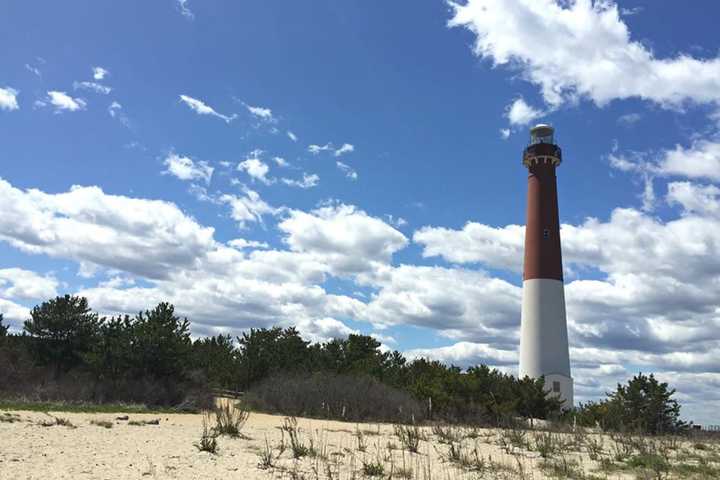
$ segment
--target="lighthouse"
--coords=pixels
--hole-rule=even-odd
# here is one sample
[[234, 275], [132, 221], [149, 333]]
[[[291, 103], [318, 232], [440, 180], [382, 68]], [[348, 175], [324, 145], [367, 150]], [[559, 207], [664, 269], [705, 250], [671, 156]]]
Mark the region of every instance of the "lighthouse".
[[545, 385], [549, 395], [554, 395], [565, 401], [562, 408], [573, 408], [573, 381], [570, 370], [563, 277], [556, 177], [556, 170], [562, 161], [562, 149], [555, 143], [553, 127], [541, 123], [530, 130], [530, 141], [523, 154], [523, 164], [528, 170], [527, 216], [526, 220], [520, 346], [519, 377], [545, 378]]

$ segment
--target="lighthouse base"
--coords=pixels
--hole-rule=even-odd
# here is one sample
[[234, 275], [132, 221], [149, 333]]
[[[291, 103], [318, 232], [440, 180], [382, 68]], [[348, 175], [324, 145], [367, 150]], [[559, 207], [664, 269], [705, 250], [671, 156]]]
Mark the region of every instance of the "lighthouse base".
[[560, 397], [564, 402], [564, 408], [572, 408], [574, 400], [573, 391], [573, 382], [570, 371], [564, 292], [564, 286], [561, 280], [536, 278], [523, 281], [523, 285], [519, 377], [527, 376], [534, 378], [545, 377], [545, 386], [549, 393]]

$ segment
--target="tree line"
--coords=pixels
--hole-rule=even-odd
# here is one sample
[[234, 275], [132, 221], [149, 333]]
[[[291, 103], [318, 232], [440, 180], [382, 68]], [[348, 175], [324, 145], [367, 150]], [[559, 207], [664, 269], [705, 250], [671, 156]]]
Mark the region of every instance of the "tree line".
[[[663, 411], [654, 418], [651, 414], [633, 416], [633, 427], [666, 431], [679, 428], [679, 405], [670, 398], [675, 391], [642, 374], [601, 402], [585, 404], [578, 409], [563, 412], [561, 402], [546, 393], [543, 379], [518, 378], [481, 364], [465, 369], [426, 359], [407, 360], [399, 351], [381, 351], [379, 341], [369, 336], [351, 334], [346, 338], [317, 343], [306, 342], [295, 328], [254, 328], [235, 338], [225, 335], [191, 339], [189, 320], [177, 316], [172, 304], [164, 303], [133, 316], [100, 317], [83, 297], [66, 295], [53, 298], [33, 308], [20, 333], [9, 335], [0, 315], [0, 363], [9, 367], [0, 373], [0, 396], [47, 400], [102, 402], [122, 401], [194, 409], [210, 402], [212, 389], [220, 388], [246, 392], [246, 399], [257, 408], [285, 414], [323, 416], [353, 420], [422, 420], [437, 419], [498, 424], [513, 418], [559, 418], [573, 414], [582, 423], [618, 428], [625, 417], [620, 414], [632, 406], [636, 410]], [[640, 426], [637, 418], [645, 418]]]

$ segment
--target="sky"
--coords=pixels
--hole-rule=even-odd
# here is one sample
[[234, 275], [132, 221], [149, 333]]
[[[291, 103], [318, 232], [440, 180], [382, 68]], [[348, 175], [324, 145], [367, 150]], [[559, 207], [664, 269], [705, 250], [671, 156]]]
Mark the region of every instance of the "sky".
[[128, 0], [127, 1], [11, 2], [5, 5], [0, 25], [0, 310], [16, 332], [33, 306], [60, 293], [83, 295], [101, 315], [133, 314], [167, 300], [192, 322], [193, 335], [238, 334], [250, 328], [295, 325], [308, 341], [323, 341], [356, 332], [375, 336], [385, 348], [463, 366], [484, 363], [513, 374], [517, 371], [527, 173], [520, 161], [530, 125], [550, 122], [564, 153], [558, 183], [570, 350], [576, 401], [595, 400], [639, 372], [653, 373], [676, 388], [685, 419], [720, 425], [720, 103], [720, 61], [715, 23], [720, 7], [713, 1], [688, 2], [680, 10], [674, 2], [517, 0], [409, 1]]

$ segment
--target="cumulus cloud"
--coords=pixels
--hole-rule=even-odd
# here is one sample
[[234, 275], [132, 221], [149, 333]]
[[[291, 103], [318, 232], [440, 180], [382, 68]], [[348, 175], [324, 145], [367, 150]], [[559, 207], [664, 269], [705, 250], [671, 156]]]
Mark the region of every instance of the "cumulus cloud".
[[258, 222], [262, 223], [262, 217], [269, 214], [274, 215], [280, 212], [280, 210], [271, 206], [262, 199], [258, 193], [252, 190], [245, 188], [243, 191], [244, 195], [240, 196], [231, 194], [224, 194], [219, 197], [219, 203], [228, 204], [231, 208], [231, 217], [236, 221], [241, 228], [245, 228], [249, 222]]
[[689, 148], [685, 148], [679, 145], [673, 150], [666, 151], [659, 163], [658, 168], [659, 173], [667, 175], [675, 175], [687, 177], [692, 179], [705, 178], [715, 181], [720, 181], [720, 142], [703, 139], [696, 142]]
[[54, 107], [56, 113], [59, 113], [63, 111], [68, 111], [72, 112], [86, 109], [87, 104], [85, 100], [81, 98], [74, 98], [61, 91], [47, 91], [48, 96], [46, 100], [35, 102], [39, 106], [46, 106], [48, 103]]
[[254, 241], [241, 238], [237, 238], [227, 242], [228, 245], [232, 247], [240, 250], [250, 248], [269, 248], [269, 245], [265, 242]]
[[96, 66], [92, 68], [93, 76], [94, 80], [103, 80], [108, 74], [109, 76], [109, 71], [104, 68], [99, 66]]
[[49, 298], [57, 296], [57, 289], [59, 282], [53, 276], [49, 275], [42, 276], [32, 271], [19, 268], [6, 268], [0, 270], [0, 296], [14, 299], [29, 300], [45, 300]]
[[671, 205], [678, 205], [683, 208], [683, 212], [687, 215], [694, 214], [698, 214], [714, 216], [720, 216], [720, 188], [714, 185], [700, 185], [685, 181], [686, 182], [672, 182], [668, 184], [667, 202]]
[[207, 115], [214, 116], [223, 120], [227, 123], [229, 123], [235, 119], [238, 116], [235, 114], [229, 116], [221, 114], [216, 111], [211, 107], [206, 104], [202, 101], [198, 99], [185, 95], [179, 95], [180, 100], [197, 113], [201, 115]]
[[181, 180], [191, 181], [202, 180], [206, 185], [210, 183], [214, 170], [206, 161], [193, 161], [190, 157], [181, 156], [175, 153], [170, 153], [165, 159], [163, 163], [167, 168], [163, 173], [172, 175]]
[[336, 161], [336, 165], [338, 169], [345, 173], [345, 176], [353, 181], [358, 179], [358, 175], [357, 173], [353, 168], [346, 164], [340, 161]]
[[506, 115], [511, 125], [520, 126], [525, 125], [543, 116], [544, 112], [532, 107], [525, 102], [523, 98], [518, 98], [506, 108]]
[[404, 235], [381, 220], [351, 206], [343, 204], [319, 208], [308, 213], [300, 210], [291, 210], [287, 218], [278, 224], [278, 228], [286, 234], [285, 241], [292, 251], [311, 253], [333, 267], [334, 271], [344, 274], [364, 272], [370, 270], [373, 263], [388, 264], [393, 253], [405, 247], [407, 240]]
[[190, 267], [205, 254], [213, 242], [213, 229], [202, 226], [184, 214], [173, 204], [156, 200], [137, 199], [104, 193], [100, 188], [75, 186], [65, 193], [49, 194], [36, 189], [20, 190], [0, 178], [0, 239], [27, 253], [48, 255], [57, 258], [69, 259], [127, 272], [150, 278], [163, 278], [180, 266]]
[[3, 315], [4, 323], [9, 326], [12, 330], [18, 331], [22, 329], [23, 321], [30, 318], [30, 312], [29, 308], [7, 299], [0, 298], [0, 311]]
[[424, 246], [422, 253], [423, 257], [441, 256], [452, 263], [482, 263], [494, 268], [500, 268], [518, 272], [522, 271], [522, 264], [525, 227], [518, 225], [509, 225], [505, 227], [493, 227], [474, 222], [468, 222], [461, 230], [457, 230], [440, 227], [423, 227], [415, 232], [413, 236], [413, 241]]
[[319, 184], [319, 176], [316, 174], [311, 174], [303, 173], [303, 177], [299, 180], [287, 178], [281, 178], [282, 182], [289, 186], [303, 188], [301, 189], [306, 189], [314, 187]]
[[482, 272], [453, 268], [402, 265], [395, 268], [378, 269], [371, 275], [363, 275], [360, 280], [380, 288], [362, 313], [364, 319], [379, 328], [391, 325], [407, 324], [434, 329], [447, 337], [494, 342], [497, 348], [512, 348], [517, 342], [521, 293], [520, 288], [505, 281], [487, 276]]
[[107, 94], [111, 93], [112, 88], [95, 82], [86, 81], [78, 82], [77, 81], [73, 83], [73, 88], [77, 90], [78, 89], [90, 90], [95, 92], [95, 93], [108, 95]]
[[717, 103], [720, 99], [720, 58], [699, 59], [683, 53], [672, 58], [656, 58], [653, 52], [640, 43], [632, 40], [628, 27], [620, 17], [617, 5], [611, 1], [578, 0], [574, 2], [558, 2], [554, 0], [469, 0], [462, 4], [451, 2], [453, 16], [449, 23], [450, 27], [464, 27], [475, 34], [474, 52], [479, 57], [519, 70], [526, 80], [538, 86], [548, 105], [556, 106], [582, 98], [587, 98], [602, 106], [613, 100], [635, 97], [648, 100], [663, 106], [676, 107], [687, 101]]
[[494, 345], [480, 343], [466, 342], [458, 342], [449, 346], [434, 348], [424, 348], [407, 350], [403, 353], [409, 358], [427, 358], [442, 361], [443, 363], [466, 367], [482, 364], [496, 367], [503, 366], [513, 366], [517, 364], [518, 360], [517, 354], [515, 350], [507, 350], [499, 349]]
[[276, 181], [272, 178], [268, 178], [267, 174], [269, 173], [269, 166], [261, 160], [259, 157], [262, 152], [258, 150], [255, 150], [243, 161], [238, 164], [237, 169], [246, 172], [254, 181], [256, 180], [268, 186]]
[[20, 108], [17, 102], [17, 96], [20, 92], [10, 87], [0, 88], [0, 110], [16, 110]]
[[287, 133], [287, 135], [293, 142], [297, 142], [298, 138], [293, 132], [288, 130]]

